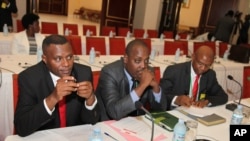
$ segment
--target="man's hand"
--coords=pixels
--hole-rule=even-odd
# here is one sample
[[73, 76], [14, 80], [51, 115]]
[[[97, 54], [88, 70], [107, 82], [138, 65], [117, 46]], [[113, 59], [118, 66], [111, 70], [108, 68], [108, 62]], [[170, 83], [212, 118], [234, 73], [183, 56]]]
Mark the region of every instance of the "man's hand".
[[84, 81], [77, 84], [79, 85], [79, 86], [77, 90], [77, 94], [81, 97], [85, 98], [86, 100], [86, 104], [90, 106], [91, 105], [94, 103], [95, 99], [95, 95], [94, 95], [92, 83], [89, 81]]
[[198, 107], [202, 108], [207, 106], [209, 103], [209, 101], [207, 100], [202, 100], [194, 102], [193, 103], [192, 105]]
[[182, 96], [178, 96], [175, 101], [174, 103], [177, 105], [189, 107], [192, 105], [192, 100], [189, 96], [185, 95], [180, 95]]

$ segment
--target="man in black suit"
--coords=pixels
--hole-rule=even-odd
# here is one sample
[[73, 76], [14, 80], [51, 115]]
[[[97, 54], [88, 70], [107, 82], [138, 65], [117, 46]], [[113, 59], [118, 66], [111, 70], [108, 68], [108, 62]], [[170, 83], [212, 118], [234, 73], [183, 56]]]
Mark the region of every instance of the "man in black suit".
[[[135, 102], [139, 100], [146, 107], [150, 108], [150, 110], [166, 110], [166, 99], [165, 95], [161, 94], [161, 89], [159, 85], [154, 76], [154, 72], [149, 69], [149, 49], [146, 44], [146, 43], [141, 40], [137, 39], [132, 41], [127, 45], [125, 53], [123, 58], [105, 66], [103, 68], [100, 75], [99, 82], [97, 88], [96, 94], [102, 98], [105, 107], [107, 112], [108, 118], [118, 120], [124, 117], [131, 116], [136, 116], [140, 115], [145, 114], [142, 110], [136, 110]], [[132, 77], [139, 83], [137, 87], [133, 87], [133, 82]]]
[[[214, 61], [215, 56], [213, 51], [210, 47], [206, 46], [201, 46], [192, 56], [192, 61], [182, 63], [170, 66], [167, 67], [164, 73], [163, 77], [160, 82], [160, 85], [164, 94], [167, 95], [168, 104], [168, 108], [173, 108], [176, 106], [185, 106], [189, 107], [189, 106], [193, 105], [198, 107], [213, 106], [224, 104], [228, 101], [228, 96], [219, 84], [218, 84], [214, 70], [210, 69]], [[198, 86], [195, 92], [194, 89], [196, 76], [200, 76], [197, 78]]]
[[16, 1], [14, 0], [0, 0], [0, 5], [1, 3], [0, 8], [0, 32], [4, 31], [3, 30], [4, 23], [5, 25], [6, 23], [8, 27], [12, 27], [13, 29], [12, 17], [12, 13], [15, 14], [16, 14], [18, 10], [16, 5]]
[[[64, 36], [58, 35], [53, 35], [46, 37], [43, 41], [42, 48], [43, 50], [42, 61], [35, 65], [30, 67], [19, 74], [18, 80], [19, 88], [19, 96], [14, 119], [15, 128], [18, 135], [22, 136], [26, 136], [38, 130], [42, 130], [47, 129], [85, 124], [93, 124], [100, 120], [100, 112], [96, 97], [93, 91], [92, 80], [92, 72], [90, 67], [74, 63], [74, 58], [72, 48], [70, 44]], [[64, 110], [64, 114], [60, 113], [62, 108], [60, 108], [66, 106]], [[66, 116], [66, 120], [61, 119], [62, 115]]]

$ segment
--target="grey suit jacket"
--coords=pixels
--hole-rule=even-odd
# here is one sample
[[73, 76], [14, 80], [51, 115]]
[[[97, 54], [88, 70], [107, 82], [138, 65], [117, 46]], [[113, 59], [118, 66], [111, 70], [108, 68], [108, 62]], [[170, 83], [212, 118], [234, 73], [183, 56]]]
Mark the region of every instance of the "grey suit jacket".
[[[190, 87], [191, 75], [191, 62], [184, 62], [186, 63], [175, 64], [177, 65], [168, 66], [164, 72], [163, 77], [160, 81], [160, 85], [164, 94], [167, 95], [168, 105], [169, 103], [168, 108], [171, 107], [170, 105], [173, 98], [176, 96], [185, 94], [188, 95]], [[222, 88], [218, 83], [217, 81], [216, 74], [213, 70], [209, 69], [206, 73], [202, 74], [199, 85], [199, 99], [203, 99], [204, 93], [205, 95], [205, 99], [209, 100], [209, 101], [212, 105], [210, 106], [214, 106], [224, 104], [228, 101], [228, 96]]]
[[[96, 94], [100, 96], [102, 100], [108, 116], [108, 118], [117, 120], [127, 116], [131, 116], [131, 112], [137, 111], [135, 105], [132, 100], [130, 93], [129, 83], [124, 71], [124, 65], [122, 60], [118, 60], [102, 68], [100, 76], [99, 81], [97, 88]], [[140, 100], [145, 107], [147, 102], [148, 104], [149, 102], [151, 110], [166, 110], [166, 99], [165, 95], [162, 95], [160, 103], [156, 103], [151, 87], [148, 87], [144, 92], [144, 93], [140, 99]], [[144, 112], [139, 113], [144, 115]]]

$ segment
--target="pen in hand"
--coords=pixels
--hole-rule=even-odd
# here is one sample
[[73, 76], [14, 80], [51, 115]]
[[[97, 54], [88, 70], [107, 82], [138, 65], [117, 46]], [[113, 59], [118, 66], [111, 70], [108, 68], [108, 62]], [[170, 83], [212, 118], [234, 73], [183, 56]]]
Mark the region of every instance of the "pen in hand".
[[111, 138], [116, 141], [118, 141], [118, 140], [109, 134], [105, 132], [104, 133], [105, 135]]

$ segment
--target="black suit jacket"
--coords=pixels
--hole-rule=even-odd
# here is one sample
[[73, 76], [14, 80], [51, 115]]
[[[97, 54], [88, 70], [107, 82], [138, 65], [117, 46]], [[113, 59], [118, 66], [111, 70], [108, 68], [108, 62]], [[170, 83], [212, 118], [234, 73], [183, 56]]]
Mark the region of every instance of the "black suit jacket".
[[15, 0], [9, 0], [10, 4], [10, 6], [5, 8], [2, 8], [2, 0], [0, 2], [0, 32], [4, 31], [3, 30], [3, 26], [5, 23], [9, 26], [12, 26], [13, 28], [12, 17], [12, 13], [17, 13], [17, 9], [16, 2]]
[[[177, 65], [168, 66], [164, 72], [163, 77], [162, 79], [161, 77], [160, 85], [164, 94], [167, 95], [168, 105], [169, 103], [168, 107], [172, 107], [170, 105], [173, 98], [176, 96], [185, 94], [188, 95], [190, 87], [191, 75], [191, 62], [184, 62], [186, 63], [175, 64]], [[225, 104], [228, 100], [228, 96], [222, 88], [218, 83], [217, 81], [216, 74], [213, 70], [209, 69], [206, 73], [202, 74], [199, 85], [199, 99], [205, 95], [205, 99], [209, 100], [209, 101], [212, 105], [210, 106], [217, 106], [215, 105]], [[203, 94], [203, 96], [200, 95]]]
[[[19, 96], [17, 105], [15, 113], [14, 121], [16, 132], [21, 136], [25, 136], [30, 134], [38, 130], [42, 130], [47, 129], [56, 128], [60, 127], [59, 113], [57, 104], [51, 116], [49, 115], [45, 108], [43, 101], [48, 96], [49, 96], [54, 89], [54, 85], [48, 69], [43, 61], [42, 61], [37, 64], [27, 69], [20, 73], [18, 78], [19, 88]], [[66, 126], [71, 126], [83, 124], [93, 124], [100, 120], [100, 114], [99, 106], [95, 106], [94, 110], [87, 110], [84, 104], [85, 99], [80, 97], [74, 92], [66, 97]], [[76, 78], [77, 82], [86, 81], [92, 81], [92, 72], [90, 67], [74, 63], [72, 75]]]
[[[99, 81], [97, 88], [96, 94], [101, 97], [102, 100], [107, 112], [108, 118], [117, 120], [127, 116], [137, 116], [133, 114], [132, 113], [136, 111], [136, 109], [135, 105], [132, 100], [130, 93], [129, 82], [124, 71], [124, 65], [122, 60], [118, 60], [102, 68], [100, 76]], [[149, 103], [152, 110], [166, 110], [166, 99], [165, 95], [162, 95], [160, 103], [156, 103], [151, 87], [148, 87], [144, 92], [144, 93], [140, 99], [144, 106], [146, 106], [146, 103]], [[139, 110], [138, 115], [144, 114], [144, 112], [140, 111]]]

